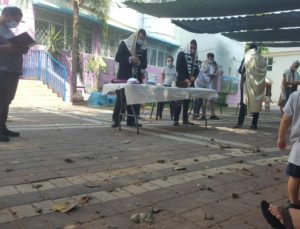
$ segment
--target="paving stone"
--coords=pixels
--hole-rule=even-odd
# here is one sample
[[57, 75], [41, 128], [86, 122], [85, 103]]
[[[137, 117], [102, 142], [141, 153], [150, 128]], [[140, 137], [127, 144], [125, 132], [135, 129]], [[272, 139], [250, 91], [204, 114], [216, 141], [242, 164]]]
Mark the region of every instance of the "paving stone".
[[132, 194], [125, 190], [124, 189], [116, 188], [115, 190], [110, 193], [118, 198], [123, 198], [132, 196]]
[[141, 187], [137, 185], [130, 185], [128, 186], [124, 186], [123, 189], [128, 192], [132, 194], [138, 194], [146, 192], [148, 190], [146, 190]]
[[35, 216], [40, 214], [36, 212], [35, 208], [33, 208], [33, 206], [29, 204], [25, 205], [23, 205], [10, 208], [10, 209], [14, 214], [15, 212], [15, 216], [20, 219], [23, 218], [25, 218]]
[[155, 179], [157, 180], [152, 180], [149, 182], [155, 185], [159, 186], [163, 188], [164, 187], [169, 187], [173, 185], [173, 184], [165, 180], [159, 179]]
[[32, 188], [32, 184], [23, 184], [21, 185], [16, 185], [15, 187], [20, 193], [24, 193], [35, 192], [38, 190], [34, 188]]
[[[192, 222], [196, 224], [201, 228], [209, 228], [213, 225], [217, 225], [216, 224], [227, 220], [231, 218], [230, 214], [224, 212], [219, 209], [216, 208], [211, 205], [204, 205], [200, 207], [184, 213], [180, 214], [180, 217]], [[207, 219], [211, 218], [211, 220]]]
[[18, 192], [16, 188], [12, 186], [6, 186], [4, 187], [0, 187], [0, 197], [8, 196], [11, 195], [18, 194]]
[[101, 191], [99, 192], [95, 192], [91, 193], [91, 195], [104, 202], [105, 202], [119, 198], [116, 196], [111, 194], [111, 193], [105, 191]]
[[56, 187], [54, 185], [47, 181], [43, 182], [40, 182], [32, 183], [33, 187], [35, 185], [40, 185], [42, 186], [37, 189], [41, 191], [53, 189]]
[[52, 200], [48, 200], [44, 201], [38, 202], [32, 204], [35, 208], [36, 209], [40, 209], [43, 211], [40, 213], [46, 214], [50, 212], [54, 212], [51, 209], [54, 203]]
[[[10, 222], [15, 220], [15, 218], [8, 209], [2, 209], [4, 210], [0, 210], [0, 226], [1, 224], [2, 223]], [[0, 227], [1, 229], [1, 225]]]
[[157, 204], [158, 207], [162, 209], [165, 209], [175, 214], [178, 214], [196, 208], [200, 206], [200, 203], [192, 200], [186, 197], [187, 196], [183, 196], [181, 197], [176, 197], [172, 199], [163, 201], [158, 203]]
[[71, 225], [75, 223], [74, 222], [67, 214], [63, 213], [55, 212], [56, 213], [51, 213], [44, 215], [21, 219], [20, 222], [23, 226], [23, 228], [38, 229], [42, 229], [40, 228], [46, 229], [63, 228], [67, 225]]
[[73, 184], [73, 185], [77, 185], [86, 183], [89, 181], [87, 180], [81, 176], [74, 176], [72, 177], [67, 177], [65, 178]]
[[65, 187], [72, 186], [72, 183], [66, 179], [64, 178], [56, 178], [58, 179], [54, 179], [50, 180], [50, 184], [51, 182], [55, 187], [60, 188]]

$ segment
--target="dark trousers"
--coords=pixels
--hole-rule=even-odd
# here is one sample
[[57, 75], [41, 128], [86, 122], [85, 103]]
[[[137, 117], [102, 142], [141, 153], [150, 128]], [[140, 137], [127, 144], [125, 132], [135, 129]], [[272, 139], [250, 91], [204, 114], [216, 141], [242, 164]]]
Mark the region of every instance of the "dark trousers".
[[5, 128], [6, 128], [6, 124], [9, 110], [9, 106], [12, 100], [14, 99], [16, 92], [19, 80], [19, 74], [15, 73], [5, 72], [0, 72], [0, 129]]
[[[243, 125], [245, 118], [247, 107], [243, 102], [243, 87], [241, 87], [241, 94], [240, 107], [238, 119], [238, 123], [239, 125]], [[253, 126], [257, 126], [259, 116], [259, 112], [253, 112], [252, 115], [252, 124]]]
[[[166, 102], [159, 102], [157, 105], [157, 116], [161, 118], [162, 118], [162, 114], [163, 112], [164, 106]], [[175, 103], [174, 101], [170, 101], [169, 103], [170, 107], [170, 114], [173, 119], [174, 115], [175, 111], [174, 112]]]
[[[120, 112], [123, 113], [125, 112], [125, 108], [124, 104], [126, 104], [125, 90], [123, 89], [116, 91], [116, 101], [112, 117], [113, 122], [114, 122], [118, 123], [119, 119]], [[132, 106], [134, 110], [136, 115], [138, 114], [140, 108], [140, 104], [134, 104], [136, 105], [128, 106], [127, 107], [127, 115], [130, 115], [128, 116], [127, 117], [127, 124], [131, 124], [135, 122], [133, 115]], [[122, 120], [123, 116], [121, 116], [120, 118], [120, 122]]]
[[193, 115], [195, 116], [199, 116], [200, 114], [200, 110], [203, 104], [203, 99], [195, 99], [194, 102]]
[[187, 122], [188, 120], [188, 112], [190, 100], [188, 99], [184, 100], [178, 101], [175, 102], [175, 106], [174, 121], [177, 122], [179, 121], [179, 117], [181, 112], [181, 105], [183, 108], [183, 122]]

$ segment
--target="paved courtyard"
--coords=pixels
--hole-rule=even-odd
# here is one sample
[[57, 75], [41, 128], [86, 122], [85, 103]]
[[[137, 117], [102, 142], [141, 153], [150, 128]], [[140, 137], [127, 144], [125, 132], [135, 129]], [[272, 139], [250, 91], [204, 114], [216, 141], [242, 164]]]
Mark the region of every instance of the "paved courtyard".
[[259, 205], [262, 199], [283, 205], [287, 199], [285, 168], [288, 152], [278, 152], [275, 146], [279, 119], [279, 112], [262, 113], [258, 130], [249, 130], [250, 118], [246, 120], [245, 129], [235, 130], [231, 128], [237, 118], [234, 110], [224, 110], [220, 121], [209, 121], [208, 130], [204, 130], [203, 123], [188, 127], [183, 126], [173, 127], [166, 110], [162, 121], [149, 120], [149, 113], [144, 115], [143, 128], [138, 136], [135, 129], [124, 126], [121, 131], [110, 128], [111, 108], [95, 109], [81, 106], [19, 107], [14, 106], [11, 110], [9, 118], [9, 126], [22, 134], [20, 138], [11, 138], [10, 143], [0, 143], [0, 229], [54, 229], [58, 228], [73, 229], [91, 229], [164, 228], [168, 229], [219, 228], [237, 229], [258, 228], [270, 228], [261, 216]]

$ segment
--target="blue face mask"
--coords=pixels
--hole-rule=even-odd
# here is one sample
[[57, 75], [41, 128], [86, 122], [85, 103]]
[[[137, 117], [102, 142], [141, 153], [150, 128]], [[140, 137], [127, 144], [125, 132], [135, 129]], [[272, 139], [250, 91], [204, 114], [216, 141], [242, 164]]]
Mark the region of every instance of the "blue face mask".
[[137, 45], [142, 46], [144, 43], [145, 42], [141, 39], [137, 39], [137, 43], [136, 41]]
[[14, 28], [16, 28], [18, 25], [19, 24], [15, 21], [13, 20], [9, 22], [6, 22], [7, 27], [11, 29]]

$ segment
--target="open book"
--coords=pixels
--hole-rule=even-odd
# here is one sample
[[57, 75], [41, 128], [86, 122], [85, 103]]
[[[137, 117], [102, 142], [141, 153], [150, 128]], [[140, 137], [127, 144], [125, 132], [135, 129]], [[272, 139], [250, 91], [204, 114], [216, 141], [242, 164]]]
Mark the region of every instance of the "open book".
[[14, 45], [18, 45], [26, 47], [30, 47], [35, 45], [35, 42], [31, 36], [26, 32], [22, 33], [21, 34], [16, 36], [9, 39], [8, 39], [11, 44]]

